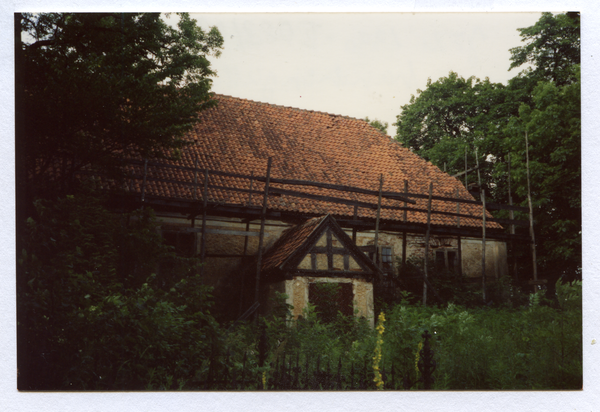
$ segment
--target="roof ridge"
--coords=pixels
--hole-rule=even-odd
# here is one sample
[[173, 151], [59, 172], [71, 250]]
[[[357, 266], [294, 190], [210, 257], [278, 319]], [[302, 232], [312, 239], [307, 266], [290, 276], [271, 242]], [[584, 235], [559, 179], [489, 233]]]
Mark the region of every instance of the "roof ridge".
[[277, 104], [253, 100], [234, 96], [217, 93], [214, 93], [214, 96], [223, 97], [238, 100], [242, 100], [247, 102], [260, 104], [278, 108], [290, 109], [303, 112], [321, 114], [330, 116], [334, 116], [348, 119], [353, 120], [359, 120], [364, 122], [367, 124], [369, 123], [362, 119], [346, 115], [330, 113], [322, 111], [317, 110], [303, 109], [297, 107], [281, 105], [277, 105]]

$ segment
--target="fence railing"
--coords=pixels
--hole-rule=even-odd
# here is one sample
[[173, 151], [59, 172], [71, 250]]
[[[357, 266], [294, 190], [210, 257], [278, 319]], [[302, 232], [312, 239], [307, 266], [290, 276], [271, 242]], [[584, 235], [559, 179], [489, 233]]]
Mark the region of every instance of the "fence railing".
[[[193, 386], [200, 390], [279, 390], [283, 391], [302, 390], [323, 390], [327, 391], [344, 390], [375, 390], [372, 354], [366, 355], [361, 360], [347, 361], [342, 354], [335, 359], [323, 354], [311, 356], [298, 350], [281, 352], [274, 361], [266, 361], [261, 367], [259, 359], [261, 355], [258, 351], [246, 350], [241, 360], [231, 354], [213, 354], [207, 361], [205, 369], [197, 375]], [[384, 363], [380, 371], [385, 390], [431, 389], [434, 381], [435, 362], [429, 342], [431, 336], [426, 330], [422, 335], [424, 346], [419, 352], [418, 375], [413, 366], [406, 371], [392, 362]], [[409, 360], [414, 366], [414, 358]]]

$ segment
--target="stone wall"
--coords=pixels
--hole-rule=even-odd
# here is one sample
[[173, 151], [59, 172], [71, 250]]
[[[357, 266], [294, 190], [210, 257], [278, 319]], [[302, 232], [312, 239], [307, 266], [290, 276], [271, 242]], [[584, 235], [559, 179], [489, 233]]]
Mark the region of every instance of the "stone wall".
[[354, 310], [359, 317], [365, 317], [371, 326], [374, 326], [374, 309], [373, 286], [371, 282], [361, 279], [338, 278], [322, 277], [303, 277], [297, 276], [292, 279], [276, 283], [270, 286], [270, 295], [274, 295], [273, 291], [280, 291], [284, 290], [287, 296], [286, 304], [293, 306], [292, 315], [295, 320], [302, 315], [309, 301], [309, 284], [321, 282], [336, 283], [351, 283], [353, 292]]
[[[244, 251], [244, 244], [247, 238], [247, 258], [235, 257], [206, 257], [203, 271], [206, 282], [217, 289], [229, 278], [243, 272], [252, 261], [252, 256], [257, 253], [259, 236], [248, 236], [216, 234], [206, 234], [206, 256], [217, 254], [222, 255], [242, 255]], [[502, 242], [487, 240], [486, 245], [486, 276], [491, 279], [500, 277], [508, 273], [506, 244]], [[466, 276], [475, 277], [481, 276], [481, 239], [462, 239], [462, 264], [463, 272]], [[402, 233], [379, 232], [378, 245], [392, 247], [394, 270], [397, 274], [402, 254]], [[372, 285], [363, 281], [354, 285], [355, 295], [359, 297], [357, 307], [362, 315], [368, 318], [372, 317]], [[207, 223], [207, 228], [225, 230], [246, 231], [246, 224], [238, 218], [212, 218]], [[425, 248], [424, 236], [407, 234], [407, 258], [413, 258], [418, 262], [423, 260]], [[279, 221], [266, 221], [264, 243], [266, 248], [273, 244], [290, 225]], [[190, 221], [182, 216], [160, 216], [162, 230], [185, 230], [190, 227]], [[442, 239], [432, 236], [430, 240], [430, 259], [435, 258], [435, 251], [440, 247], [457, 248], [457, 240], [452, 238]], [[374, 231], [357, 233], [357, 246], [374, 245]], [[257, 233], [260, 231], [260, 222], [252, 222], [247, 230]], [[294, 288], [299, 303], [308, 299]], [[196, 252], [200, 254], [200, 234], [197, 232]], [[301, 313], [304, 303], [295, 308], [295, 316]], [[284, 288], [289, 297], [289, 284]], [[345, 232], [351, 237], [351, 230]], [[195, 226], [200, 226], [198, 219]]]
[[[493, 240], [486, 240], [486, 277], [497, 278], [508, 274], [507, 253], [506, 243]], [[461, 241], [463, 274], [468, 277], [480, 277], [482, 265], [482, 239], [470, 239], [462, 238]], [[378, 238], [379, 246], [391, 247], [394, 261], [394, 270], [397, 275], [398, 267], [402, 257], [402, 233], [380, 232]], [[421, 263], [425, 253], [425, 235], [419, 235], [407, 234], [407, 258]], [[458, 239], [454, 238], [430, 236], [429, 259], [434, 259], [436, 250], [443, 248], [457, 249], [458, 245]], [[374, 245], [374, 232], [358, 232], [357, 237], [357, 246]], [[351, 231], [346, 232], [351, 236]]]

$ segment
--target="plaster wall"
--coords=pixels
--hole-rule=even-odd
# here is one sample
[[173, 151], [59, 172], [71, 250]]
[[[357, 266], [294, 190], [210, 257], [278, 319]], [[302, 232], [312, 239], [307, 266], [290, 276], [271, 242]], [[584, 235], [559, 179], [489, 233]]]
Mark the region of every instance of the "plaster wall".
[[[203, 275], [210, 286], [218, 287], [222, 279], [227, 275], [244, 269], [258, 249], [259, 236], [248, 236], [216, 234], [208, 233], [206, 237], [206, 252], [208, 256], [216, 254], [223, 255], [243, 255], [245, 238], [247, 238], [247, 258], [235, 257], [206, 257]], [[486, 243], [486, 277], [491, 278], [498, 278], [508, 273], [506, 243], [497, 241], [489, 240]], [[481, 277], [482, 253], [481, 240], [462, 238], [462, 268], [465, 276], [474, 277]], [[402, 233], [379, 232], [378, 245], [391, 247], [394, 261], [394, 271], [398, 274], [398, 268], [402, 255]], [[424, 235], [407, 234], [407, 259], [412, 258], [422, 262], [425, 249]], [[211, 218], [207, 223], [207, 229], [246, 231], [246, 223], [234, 218]], [[273, 244], [290, 225], [279, 221], [266, 221], [264, 243], [266, 249]], [[165, 216], [160, 218], [162, 230], [185, 230], [190, 227], [190, 221], [184, 216]], [[457, 240], [453, 238], [440, 239], [432, 236], [430, 240], [430, 259], [435, 258], [435, 250], [440, 247], [457, 248]], [[357, 232], [357, 246], [374, 245], [374, 231]], [[326, 256], [317, 255], [317, 269], [327, 269]], [[248, 231], [259, 233], [260, 223], [255, 221], [249, 225]], [[196, 253], [200, 254], [200, 234], [197, 232]], [[309, 259], [302, 263], [301, 267], [311, 268]], [[325, 237], [319, 240], [319, 245], [325, 246]], [[355, 269], [357, 265], [352, 259], [350, 267]], [[346, 230], [347, 234], [352, 238], [352, 230]], [[201, 222], [196, 221], [196, 227], [201, 226]], [[343, 262], [333, 262], [341, 266]], [[334, 247], [338, 241], [334, 238]]]

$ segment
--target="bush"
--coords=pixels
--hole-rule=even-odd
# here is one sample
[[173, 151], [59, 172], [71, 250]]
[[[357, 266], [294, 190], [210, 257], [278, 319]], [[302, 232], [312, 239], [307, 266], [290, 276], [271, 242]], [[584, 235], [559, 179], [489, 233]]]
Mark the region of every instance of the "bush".
[[[23, 246], [18, 264], [18, 345], [19, 389], [47, 390], [52, 389], [71, 390], [94, 389], [112, 390], [129, 389], [169, 389], [184, 388], [193, 381], [195, 374], [218, 341], [218, 326], [209, 312], [211, 304], [210, 289], [204, 286], [197, 275], [197, 260], [178, 258], [171, 249], [163, 244], [152, 212], [148, 209], [125, 215], [111, 213], [105, 209], [97, 197], [80, 195], [68, 197], [54, 201], [37, 201], [37, 215], [28, 219], [26, 231], [20, 235]], [[172, 263], [169, 270], [157, 274], [156, 270], [165, 258]]]

